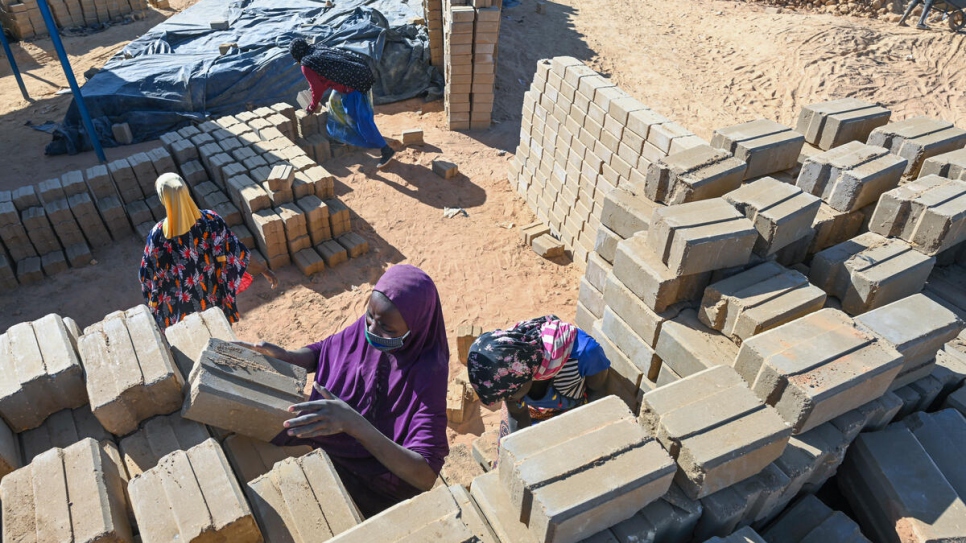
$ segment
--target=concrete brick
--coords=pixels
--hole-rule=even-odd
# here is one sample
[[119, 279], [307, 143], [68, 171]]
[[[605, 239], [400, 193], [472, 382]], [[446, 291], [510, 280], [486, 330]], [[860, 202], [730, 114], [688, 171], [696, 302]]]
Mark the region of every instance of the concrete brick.
[[839, 488], [850, 504], [865, 533], [880, 541], [939, 541], [963, 538], [966, 533], [962, 520], [966, 515], [966, 505], [946, 479], [911, 431], [902, 427], [894, 427], [883, 431], [861, 434], [850, 448], [839, 474]]
[[643, 301], [648, 308], [659, 313], [676, 303], [697, 298], [709, 282], [710, 273], [699, 273], [691, 275], [678, 275], [662, 262], [661, 258], [648, 244], [648, 234], [641, 232], [626, 240], [618, 242], [613, 271], [616, 278]]
[[710, 285], [705, 291], [697, 316], [703, 324], [728, 336], [738, 344], [755, 335], [789, 322], [822, 308], [827, 297], [822, 290], [809, 284], [807, 278], [799, 272], [786, 269], [773, 262], [765, 262], [746, 271]]
[[686, 309], [674, 318], [663, 323], [654, 351], [660, 359], [662, 368], [667, 365], [677, 377], [686, 377], [718, 365], [731, 365], [738, 353], [738, 347], [727, 337], [705, 327], [699, 320], [694, 310]]
[[[600, 328], [603, 333], [623, 354], [625, 358], [633, 363], [634, 369], [627, 377], [635, 376], [639, 374], [652, 379], [656, 378], [660, 361], [656, 358], [654, 350], [646, 340], [637, 334], [624, 320], [607, 306], [602, 312], [602, 320]], [[631, 382], [635, 387], [639, 385], [639, 381], [631, 379]]]
[[[132, 530], [125, 512], [126, 501], [122, 469], [111, 456], [117, 456], [113, 444], [103, 446], [93, 439], [85, 439], [66, 448], [53, 448], [39, 455], [28, 465], [7, 475], [0, 484], [4, 538], [10, 541], [56, 541], [85, 542], [106, 541], [133, 542]], [[104, 449], [113, 449], [113, 454]]]
[[83, 383], [83, 370], [69, 334], [60, 316], [50, 314], [36, 321], [14, 324], [0, 338], [0, 414], [13, 431], [18, 433], [40, 426], [48, 416], [60, 410], [79, 407], [87, 402], [87, 395]]
[[966, 181], [966, 150], [960, 149], [931, 157], [925, 160], [919, 174], [919, 178], [931, 175], [936, 175], [948, 179]]
[[223, 443], [224, 451], [239, 481], [245, 483], [252, 481], [270, 472], [277, 463], [288, 458], [296, 458], [312, 452], [312, 448], [306, 445], [281, 447], [259, 440], [237, 434], [232, 434], [225, 439]]
[[28, 430], [19, 434], [19, 449], [22, 453], [23, 465], [29, 464], [35, 457], [52, 448], [66, 448], [86, 438], [91, 438], [99, 442], [114, 444], [114, 439], [101, 425], [93, 415], [89, 406], [85, 405], [75, 409], [65, 409], [53, 414], [38, 428]]
[[24, 464], [21, 452], [21, 445], [18, 440], [18, 436], [12, 432], [6, 423], [0, 420], [0, 479], [17, 469], [21, 468]]
[[95, 199], [98, 199], [117, 196], [106, 165], [98, 165], [87, 169], [85, 175], [87, 185]]
[[205, 426], [182, 418], [179, 413], [154, 417], [144, 422], [139, 430], [132, 433], [120, 440], [119, 446], [129, 477], [135, 477], [157, 465], [161, 458], [177, 450], [185, 450], [200, 444], [211, 437]]
[[498, 472], [512, 504], [536, 541], [547, 542], [574, 542], [630, 517], [637, 511], [667, 492], [674, 470], [674, 464], [657, 441], [634, 421], [632, 413], [616, 398], [604, 398], [503, 438]]
[[905, 386], [931, 373], [934, 365], [937, 352], [949, 341], [954, 339], [962, 331], [964, 324], [955, 314], [922, 294], [915, 294], [856, 317], [855, 322], [862, 328], [870, 332], [903, 355], [904, 363], [892, 386], [893, 389]]
[[153, 163], [146, 153], [142, 152], [129, 156], [127, 159], [142, 192], [146, 196], [154, 193], [154, 184], [158, 176], [158, 174], [154, 167]]
[[863, 227], [869, 208], [864, 208], [860, 210], [848, 213], [839, 212], [833, 209], [823, 202], [820, 206], [812, 225], [814, 235], [809, 243], [807, 253], [811, 255], [828, 248], [851, 239], [859, 234]]
[[648, 244], [672, 273], [679, 276], [696, 274], [746, 264], [749, 260], [758, 236], [753, 224], [723, 199], [713, 199], [655, 209], [648, 234]]
[[357, 258], [369, 252], [369, 248], [368, 241], [356, 232], [347, 232], [336, 238], [334, 240], [345, 248], [349, 258]]
[[826, 151], [853, 141], [865, 142], [873, 130], [888, 123], [892, 113], [889, 110], [875, 104], [852, 98], [844, 98], [805, 106], [800, 113], [796, 127], [796, 131], [804, 135], [806, 142]]
[[750, 179], [775, 173], [795, 167], [797, 160], [805, 141], [803, 136], [780, 124], [769, 120], [762, 119], [715, 130], [710, 145], [728, 152], [748, 164], [743, 179]]
[[212, 537], [226, 541], [253, 542], [263, 541], [254, 517], [219, 445], [212, 438], [186, 451], [176, 451], [162, 458], [157, 466], [132, 479], [127, 486], [143, 542], [180, 540], [197, 541]]
[[45, 205], [52, 203], [56, 201], [66, 199], [66, 195], [63, 189], [60, 178], [51, 178], [37, 184], [37, 192], [41, 202]]
[[848, 313], [856, 315], [888, 304], [910, 295], [920, 292], [936, 260], [912, 249], [909, 244], [901, 240], [885, 238], [870, 231], [850, 240], [817, 253], [812, 261], [809, 278], [812, 283], [841, 300], [843, 309]]
[[544, 258], [555, 258], [565, 255], [565, 248], [562, 242], [548, 234], [544, 234], [533, 239], [531, 247], [536, 254]]
[[451, 447], [442, 467], [439, 476], [447, 486], [456, 485], [462, 486], [469, 490], [472, 481], [485, 473], [480, 464], [475, 460], [471, 451], [470, 447], [465, 444], [456, 444]]
[[348, 258], [348, 254], [344, 247], [334, 240], [328, 240], [316, 246], [316, 250], [323, 259], [327, 267], [331, 268], [346, 261]]
[[820, 197], [832, 208], [842, 212], [850, 212], [875, 203], [881, 194], [898, 186], [905, 164], [904, 160], [889, 153], [888, 149], [853, 141], [842, 146], [807, 158], [803, 164], [795, 184], [807, 193]]
[[727, 194], [723, 197], [753, 223], [759, 234], [753, 249], [755, 255], [768, 256], [798, 240], [809, 235], [820, 207], [820, 200], [816, 197], [805, 193], [800, 189], [766, 176]]
[[823, 309], [744, 341], [733, 366], [760, 398], [777, 409], [781, 416], [793, 426], [796, 433], [801, 433], [881, 396], [888, 388], [903, 365], [902, 355], [890, 346], [856, 327], [850, 317], [835, 309]]
[[63, 251], [58, 251], [46, 254], [41, 257], [41, 263], [44, 273], [48, 278], [60, 273], [67, 271], [68, 265], [65, 257]]
[[[91, 251], [85, 243], [79, 243], [66, 247], [65, 252], [68, 261], [72, 268], [84, 267], [92, 263], [92, 258]], [[153, 229], [154, 223], [148, 223], [148, 225]], [[146, 238], [146, 235], [140, 237]]]
[[955, 409], [966, 417], [966, 387], [961, 387], [949, 395], [947, 397], [942, 406], [945, 409]]
[[506, 542], [534, 543], [535, 539], [528, 530], [527, 525], [520, 520], [519, 513], [514, 507], [506, 490], [501, 484], [498, 472], [492, 472], [474, 478], [470, 488], [470, 494], [499, 541]]
[[42, 205], [35, 188], [33, 185], [26, 185], [12, 191], [11, 198], [17, 210], [22, 212], [31, 207], [38, 207]]
[[181, 414], [186, 418], [266, 441], [270, 441], [283, 429], [282, 423], [292, 417], [287, 408], [292, 404], [302, 401], [306, 378], [305, 370], [212, 337], [189, 376], [187, 392]]
[[702, 498], [754, 475], [779, 457], [787, 444], [791, 429], [774, 410], [756, 397], [733, 369], [726, 366], [716, 366], [644, 394], [640, 419], [641, 424], [650, 429], [680, 465], [675, 480], [691, 500]]
[[636, 187], [619, 187], [607, 193], [605, 197], [600, 219], [602, 225], [608, 228], [622, 238], [626, 239], [641, 231], [648, 231], [652, 214], [660, 205], [644, 196], [643, 191]]
[[456, 334], [457, 338], [457, 346], [458, 360], [464, 365], [466, 365], [469, 350], [472, 344], [483, 332], [482, 327], [474, 324], [466, 324], [458, 326]]
[[17, 276], [17, 281], [22, 285], [30, 284], [39, 282], [43, 280], [43, 273], [41, 269], [41, 259], [38, 257], [31, 257], [16, 262]]
[[530, 246], [534, 238], [550, 233], [550, 228], [540, 221], [537, 221], [528, 225], [521, 226], [520, 231], [522, 240], [525, 245]]
[[647, 169], [645, 196], [651, 200], [669, 205], [678, 204], [719, 197], [739, 187], [744, 176], [746, 164], [732, 156], [728, 152], [705, 145], [701, 145], [678, 153], [672, 154], [650, 165]]
[[485, 432], [475, 439], [472, 444], [472, 453], [473, 457], [484, 470], [488, 472], [494, 469], [498, 458], [498, 448], [499, 432], [497, 428]]
[[125, 311], [109, 314], [104, 320], [87, 328], [78, 341], [78, 348], [86, 373], [88, 394], [94, 415], [109, 432], [121, 436], [136, 430], [138, 423], [154, 415], [172, 413], [181, 405], [183, 381], [157, 324], [149, 309], [142, 305]]
[[306, 248], [295, 251], [292, 256], [292, 261], [296, 266], [306, 277], [310, 277], [315, 274], [324, 271], [325, 267], [324, 261], [315, 250], [311, 248], [311, 243], [305, 235], [305, 242]]
[[444, 160], [432, 160], [432, 169], [435, 174], [446, 179], [451, 179], [456, 177], [459, 173], [458, 166], [454, 163]]
[[891, 153], [907, 160], [905, 175], [913, 178], [917, 176], [925, 159], [954, 150], [961, 149], [966, 143], [966, 131], [956, 127], [951, 123], [918, 115], [901, 121], [887, 124], [872, 131], [868, 139], [868, 144], [888, 148]]
[[905, 418], [898, 425], [903, 425], [909, 429], [947, 481], [960, 497], [966, 495], [966, 475], [961, 468], [958, 461], [959, 453], [966, 445], [966, 418], [959, 412], [953, 409], [946, 409], [933, 413], [917, 412]]
[[456, 485], [449, 487], [441, 486], [405, 501], [347, 530], [329, 541], [336, 543], [359, 543], [375, 541], [383, 541], [389, 543], [437, 540], [444, 541], [478, 541], [482, 543], [494, 543], [498, 541], [477, 507], [463, 487]]
[[908, 242], [919, 251], [932, 256], [959, 244], [966, 239], [966, 181], [953, 181], [934, 175], [929, 175], [882, 194], [870, 221], [869, 230], [887, 237], [897, 237]]
[[308, 542], [328, 539], [360, 523], [364, 520], [347, 493], [330, 459], [321, 449], [301, 457], [283, 459], [268, 473], [250, 481], [245, 488], [263, 536], [272, 541]]

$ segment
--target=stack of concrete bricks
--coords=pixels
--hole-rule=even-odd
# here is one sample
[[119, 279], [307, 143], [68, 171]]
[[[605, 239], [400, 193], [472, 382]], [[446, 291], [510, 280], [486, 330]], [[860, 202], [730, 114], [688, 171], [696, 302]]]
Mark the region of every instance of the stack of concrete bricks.
[[463, 2], [446, 2], [443, 13], [445, 32], [444, 60], [446, 81], [445, 96], [445, 110], [449, 130], [484, 129], [490, 127], [494, 100], [495, 71], [501, 12], [500, 4], [493, 6], [483, 2], [475, 2], [471, 5], [456, 5]]
[[200, 358], [210, 338], [216, 338], [226, 341], [233, 341], [237, 339], [223, 311], [219, 307], [214, 307], [199, 313], [193, 313], [186, 316], [180, 321], [164, 330], [164, 334], [176, 365], [184, 381], [187, 382], [190, 373], [195, 364]]
[[172, 413], [181, 406], [183, 381], [165, 340], [153, 316], [147, 306], [141, 305], [123, 312], [119, 311], [107, 315], [104, 320], [87, 328], [77, 342], [87, 379], [86, 386], [94, 415], [108, 431], [116, 435], [125, 435], [137, 429], [140, 422], [155, 415]]
[[873, 130], [887, 124], [892, 115], [890, 111], [878, 105], [853, 98], [846, 98], [805, 106], [799, 116], [795, 131], [805, 136], [806, 143], [825, 151], [853, 141], [865, 142]]
[[181, 413], [185, 418], [265, 441], [270, 441], [283, 430], [283, 422], [292, 417], [288, 407], [303, 400], [307, 377], [304, 369], [260, 354], [216, 338], [211, 338], [190, 373]]
[[966, 147], [966, 130], [961, 129], [946, 121], [920, 116], [910, 118], [897, 122], [893, 122], [877, 128], [872, 131], [867, 141], [868, 145], [886, 147], [893, 154], [908, 161], [903, 174], [911, 178], [917, 177], [925, 160], [935, 156]]
[[123, 466], [119, 464], [116, 449], [112, 443], [104, 445], [89, 437], [65, 448], [52, 448], [36, 456], [30, 464], [7, 475], [0, 483], [0, 500], [2, 500], [3, 536], [6, 541], [108, 541], [133, 542], [132, 528], [126, 513], [127, 497], [124, 488], [126, 477]]
[[442, 67], [444, 64], [444, 36], [443, 13], [443, 0], [423, 0], [424, 19], [428, 32], [430, 51], [430, 64], [437, 67]]
[[312, 452], [313, 448], [307, 445], [282, 447], [263, 441], [238, 434], [232, 434], [224, 439], [223, 446], [227, 457], [240, 482], [245, 483], [252, 481], [270, 472], [275, 464], [287, 458], [296, 458]]
[[247, 483], [245, 490], [263, 535], [270, 541], [291, 541], [296, 542], [325, 541], [359, 524], [364, 520], [350, 497], [332, 463], [324, 451], [318, 450], [297, 458], [287, 458], [280, 461], [269, 472]]
[[250, 508], [221, 448], [215, 440], [210, 439], [186, 450], [178, 450], [161, 458], [156, 466], [132, 478], [127, 486], [141, 538], [144, 542], [184, 540], [195, 541], [203, 538], [244, 543], [262, 542], [263, 538]]
[[138, 430], [120, 439], [119, 447], [128, 475], [133, 478], [155, 467], [164, 456], [179, 450], [187, 450], [205, 441], [211, 437], [205, 425], [182, 418], [178, 412], [173, 414], [156, 416], [144, 422]]
[[869, 543], [856, 523], [841, 511], [834, 511], [813, 495], [806, 495], [791, 506], [770, 526], [760, 533], [766, 541], [801, 543], [809, 541], [817, 541]]
[[[147, 0], [51, 0], [48, 4], [56, 25], [61, 29], [87, 27], [131, 17], [139, 18], [148, 7]], [[15, 39], [24, 40], [48, 35], [48, 31], [39, 10], [36, 0], [3, 0], [0, 4], [0, 30], [5, 30]]]

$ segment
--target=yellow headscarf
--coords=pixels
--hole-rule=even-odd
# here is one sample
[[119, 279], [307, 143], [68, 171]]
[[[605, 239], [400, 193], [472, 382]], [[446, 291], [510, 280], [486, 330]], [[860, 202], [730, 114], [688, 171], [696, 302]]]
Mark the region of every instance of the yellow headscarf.
[[188, 232], [193, 225], [201, 218], [201, 212], [191, 197], [188, 187], [179, 175], [172, 173], [167, 173], [160, 176], [156, 182], [156, 191], [166, 210], [166, 217], [162, 225], [164, 236], [168, 239], [180, 236]]

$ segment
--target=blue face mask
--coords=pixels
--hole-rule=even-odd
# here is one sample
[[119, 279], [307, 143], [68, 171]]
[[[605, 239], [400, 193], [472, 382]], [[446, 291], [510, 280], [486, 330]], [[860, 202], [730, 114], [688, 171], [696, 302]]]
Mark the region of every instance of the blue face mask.
[[384, 352], [394, 351], [402, 347], [406, 338], [410, 335], [410, 331], [407, 331], [403, 336], [394, 338], [387, 338], [373, 334], [367, 328], [365, 331], [366, 339], [369, 345], [378, 350]]

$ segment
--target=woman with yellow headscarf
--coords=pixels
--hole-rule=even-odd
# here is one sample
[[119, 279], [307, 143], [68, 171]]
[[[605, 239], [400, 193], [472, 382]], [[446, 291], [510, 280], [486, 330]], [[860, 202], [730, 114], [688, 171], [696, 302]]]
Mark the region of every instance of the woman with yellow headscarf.
[[200, 210], [191, 197], [188, 187], [178, 174], [168, 173], [160, 176], [156, 182], [156, 191], [165, 208], [166, 217], [153, 228], [147, 239], [139, 274], [143, 294], [159, 325], [163, 329], [178, 322], [186, 315], [219, 306], [231, 323], [237, 322], [238, 314], [235, 299], [249, 263], [249, 251], [238, 239], [220, 216], [209, 210]]

